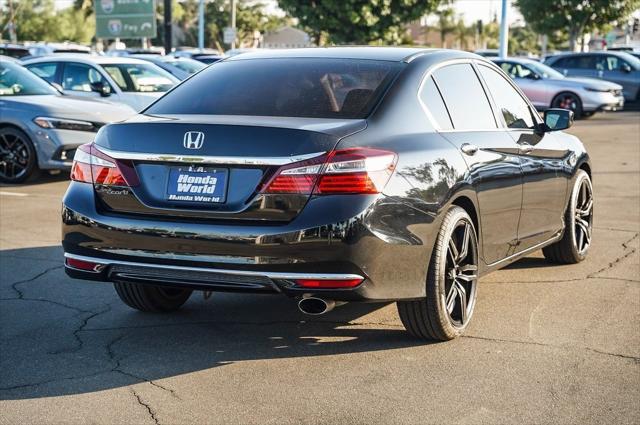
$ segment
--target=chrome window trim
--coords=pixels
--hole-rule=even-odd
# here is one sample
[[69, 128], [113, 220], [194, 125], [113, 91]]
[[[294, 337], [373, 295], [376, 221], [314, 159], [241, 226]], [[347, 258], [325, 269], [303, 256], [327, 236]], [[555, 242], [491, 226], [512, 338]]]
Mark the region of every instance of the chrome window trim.
[[283, 279], [287, 280], [306, 279], [329, 280], [335, 280], [366, 279], [362, 276], [357, 274], [333, 274], [323, 273], [319, 274], [311, 273], [296, 273], [278, 272], [238, 270], [183, 266], [159, 264], [96, 258], [67, 253], [64, 253], [64, 257], [77, 260], [99, 264], [103, 266], [100, 270], [92, 271], [77, 269], [69, 266], [65, 264], [66, 267], [76, 270], [92, 273], [97, 273], [106, 267], [115, 264], [129, 266], [185, 271], [204, 272], [241, 276], [266, 277], [270, 279]]
[[196, 164], [220, 164], [243, 165], [275, 165], [280, 166], [292, 163], [312, 159], [327, 153], [325, 152], [318, 152], [301, 155], [282, 157], [249, 157], [227, 156], [186, 155], [178, 154], [164, 154], [146, 153], [130, 152], [113, 150], [99, 146], [95, 146], [98, 150], [115, 159], [161, 162], [178, 162]]

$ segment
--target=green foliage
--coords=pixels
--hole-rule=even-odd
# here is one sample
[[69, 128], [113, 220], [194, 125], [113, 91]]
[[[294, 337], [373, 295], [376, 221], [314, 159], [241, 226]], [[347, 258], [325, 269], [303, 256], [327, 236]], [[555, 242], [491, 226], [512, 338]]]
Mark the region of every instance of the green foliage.
[[[289, 19], [265, 14], [264, 9], [264, 4], [246, 1], [238, 1], [236, 11], [236, 25], [238, 33], [238, 45], [252, 46], [255, 31], [264, 32], [274, 30], [289, 23]], [[205, 6], [205, 46], [222, 50], [230, 46], [223, 44], [223, 34], [224, 28], [230, 26], [230, 2], [226, 0], [213, 0], [207, 2]], [[198, 44], [198, 0], [187, 0], [174, 6], [173, 13], [174, 20], [183, 32], [185, 38], [182, 44], [194, 46]]]
[[279, 7], [292, 16], [298, 19], [301, 26], [311, 34], [317, 44], [321, 45], [325, 41], [335, 44], [374, 44], [378, 43], [393, 44], [401, 44], [404, 40], [405, 24], [417, 19], [430, 12], [435, 10], [442, 0], [296, 0], [279, 0]]
[[516, 5], [527, 22], [534, 30], [551, 36], [559, 32], [569, 33], [570, 49], [574, 48], [576, 40], [585, 33], [602, 28], [611, 23], [628, 17], [631, 12], [640, 7], [640, 0], [517, 0]]
[[[13, 3], [15, 13], [16, 33], [19, 41], [70, 41], [88, 44], [95, 33], [95, 21], [92, 16], [88, 16], [84, 10], [73, 8], [68, 8], [61, 11], [55, 9], [54, 0], [22, 0]], [[0, 15], [9, 19], [8, 4], [6, 1]], [[8, 40], [9, 32], [3, 32], [2, 37]], [[3, 20], [1, 24], [4, 29], [6, 22]]]

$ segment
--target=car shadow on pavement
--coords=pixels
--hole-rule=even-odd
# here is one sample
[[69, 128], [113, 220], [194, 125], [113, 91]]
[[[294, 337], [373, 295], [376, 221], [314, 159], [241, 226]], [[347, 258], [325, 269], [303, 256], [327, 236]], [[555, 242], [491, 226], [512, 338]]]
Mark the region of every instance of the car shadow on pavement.
[[8, 184], [0, 182], [0, 188], [16, 188], [18, 189], [22, 187], [36, 186], [46, 184], [63, 181], [70, 181], [70, 175], [68, 171], [62, 171], [56, 174], [52, 174], [42, 171], [38, 176], [28, 179], [25, 183], [17, 184]]
[[147, 314], [132, 310], [121, 302], [110, 284], [84, 282], [70, 279], [63, 272], [61, 246], [0, 250], [0, 399], [24, 399], [86, 393], [146, 382], [161, 387], [171, 385], [162, 379], [240, 362], [315, 356], [330, 356], [395, 349], [426, 344], [409, 336], [401, 326], [394, 309], [376, 312], [387, 304], [346, 304], [321, 317], [308, 317], [299, 312], [294, 301], [284, 296], [218, 293], [206, 302], [200, 292], [195, 292], [182, 310], [172, 314]]

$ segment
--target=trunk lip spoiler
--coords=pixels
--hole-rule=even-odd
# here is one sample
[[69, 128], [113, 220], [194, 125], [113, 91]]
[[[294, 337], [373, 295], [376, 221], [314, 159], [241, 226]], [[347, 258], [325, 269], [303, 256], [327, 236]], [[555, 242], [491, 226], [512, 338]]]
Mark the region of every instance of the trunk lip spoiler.
[[163, 162], [172, 162], [196, 164], [218, 164], [241, 165], [269, 165], [280, 166], [307, 160], [318, 157], [325, 154], [325, 151], [299, 155], [272, 157], [227, 156], [189, 155], [165, 153], [146, 153], [112, 150], [98, 145], [94, 145], [95, 148], [107, 155], [115, 159], [140, 161]]

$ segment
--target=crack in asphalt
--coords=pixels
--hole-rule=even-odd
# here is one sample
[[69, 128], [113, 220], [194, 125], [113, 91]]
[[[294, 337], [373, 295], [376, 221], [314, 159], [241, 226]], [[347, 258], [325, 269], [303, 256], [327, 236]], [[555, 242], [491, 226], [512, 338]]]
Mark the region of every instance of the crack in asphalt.
[[143, 401], [139, 394], [134, 390], [136, 389], [131, 388], [131, 392], [136, 399], [138, 403], [139, 404], [144, 407], [145, 407], [151, 418], [156, 423], [154, 424], [160, 425], [160, 423], [156, 415], [156, 414], [149, 404]]
[[563, 349], [580, 348], [595, 353], [603, 355], [621, 358], [632, 360], [636, 363], [640, 363], [640, 357], [617, 353], [608, 352], [589, 347], [573, 347], [566, 345], [551, 344], [534, 341], [515, 340], [498, 338], [486, 337], [462, 334], [461, 338], [482, 340], [500, 343], [508, 343], [530, 345], [552, 348], [559, 348]]
[[66, 353], [74, 353], [80, 351], [84, 347], [84, 342], [80, 336], [80, 333], [87, 325], [90, 320], [100, 315], [111, 311], [111, 306], [107, 303], [107, 308], [99, 312], [89, 311], [90, 315], [81, 320], [79, 325], [72, 333], [72, 335], [76, 341], [77, 345], [75, 348], [58, 350], [57, 351], [49, 352], [46, 354], [54, 355]]
[[64, 267], [63, 265], [59, 265], [52, 267], [48, 268], [41, 272], [30, 278], [18, 281], [10, 284], [11, 288], [17, 295], [17, 299], [24, 299], [24, 295], [23, 291], [18, 288], [18, 286], [27, 283], [34, 281], [45, 275], [50, 272]]

